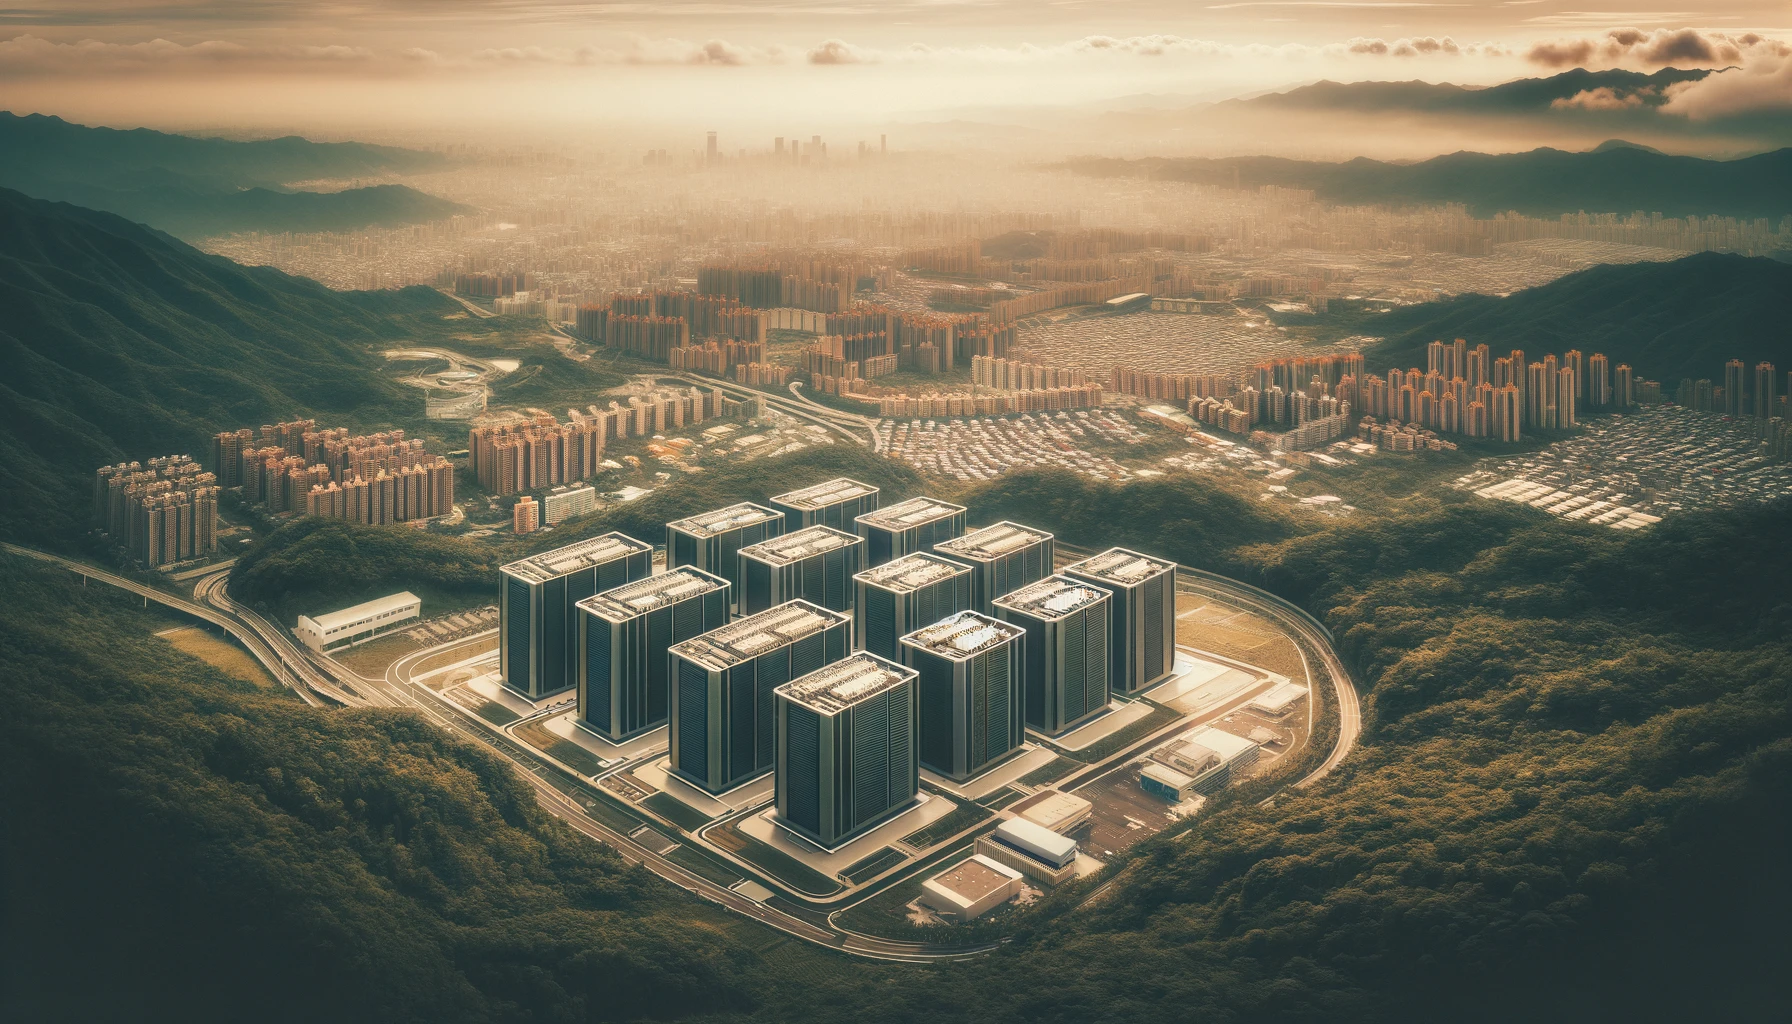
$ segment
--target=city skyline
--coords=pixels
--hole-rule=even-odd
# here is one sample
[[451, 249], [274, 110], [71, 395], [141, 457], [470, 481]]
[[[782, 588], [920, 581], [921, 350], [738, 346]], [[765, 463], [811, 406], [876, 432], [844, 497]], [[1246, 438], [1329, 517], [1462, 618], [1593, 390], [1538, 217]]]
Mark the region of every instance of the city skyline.
[[[482, 3], [423, 5], [397, 0], [349, 4], [50, 2], [0, 18], [0, 72], [14, 107], [104, 122], [245, 133], [323, 129], [411, 141], [566, 139], [566, 126], [581, 125], [663, 146], [719, 129], [721, 154], [770, 145], [771, 136], [856, 131], [860, 143], [895, 126], [898, 145], [940, 144], [939, 122], [962, 118], [1005, 127], [1003, 142], [1030, 146], [1050, 125], [1028, 120], [1049, 109], [1071, 118], [1100, 111], [1186, 108], [1321, 81], [1427, 81], [1482, 86], [1569, 69], [1736, 69], [1637, 101], [1593, 88], [1565, 103], [1584, 112], [1646, 106], [1676, 132], [1718, 120], [1768, 116], [1792, 103], [1792, 24], [1782, 3], [1739, 0], [1687, 10], [1587, 11], [1569, 0], [1449, 3], [1304, 0], [1179, 5], [1156, 1], [1107, 5], [990, 3], [865, 5], [806, 3]], [[1165, 143], [1187, 147], [1167, 123], [1154, 129]], [[1391, 140], [1370, 138], [1358, 144], [1383, 149]]]

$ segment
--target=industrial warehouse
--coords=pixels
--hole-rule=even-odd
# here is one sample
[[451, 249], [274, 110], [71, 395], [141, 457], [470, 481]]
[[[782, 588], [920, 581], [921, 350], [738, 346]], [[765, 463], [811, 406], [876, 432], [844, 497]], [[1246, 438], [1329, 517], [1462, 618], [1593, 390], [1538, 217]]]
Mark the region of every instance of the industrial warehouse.
[[494, 699], [519, 724], [494, 726], [566, 763], [653, 822], [654, 842], [724, 865], [760, 891], [825, 906], [871, 892], [917, 921], [949, 926], [987, 918], [1100, 869], [1116, 851], [1200, 810], [1221, 791], [1273, 763], [1308, 734], [1307, 686], [1227, 654], [1189, 649], [1178, 641], [1178, 613], [1202, 614], [1179, 590], [1176, 564], [1145, 552], [1066, 548], [1049, 532], [1012, 520], [972, 528], [964, 507], [924, 495], [881, 506], [879, 489], [843, 477], [666, 523], [663, 564], [653, 544], [614, 532], [586, 539], [502, 567], [497, 656], [470, 669], [463, 700]]

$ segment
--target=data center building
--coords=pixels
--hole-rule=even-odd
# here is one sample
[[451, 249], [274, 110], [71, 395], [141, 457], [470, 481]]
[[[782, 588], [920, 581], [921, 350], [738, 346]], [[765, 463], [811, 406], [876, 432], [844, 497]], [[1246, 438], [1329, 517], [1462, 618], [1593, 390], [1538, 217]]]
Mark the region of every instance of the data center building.
[[1174, 671], [1176, 620], [1175, 564], [1120, 548], [1113, 548], [1064, 568], [1063, 574], [1110, 592], [1110, 679], [1114, 690], [1132, 694], [1170, 678]]
[[855, 646], [889, 660], [900, 661], [899, 639], [906, 634], [970, 607], [971, 568], [931, 554], [913, 553], [855, 575]]
[[972, 609], [987, 615], [992, 613], [994, 599], [1051, 574], [1054, 570], [1054, 536], [1047, 532], [1004, 521], [937, 544], [933, 552], [972, 567]]
[[919, 791], [919, 774], [916, 747], [916, 674], [913, 670], [863, 651], [780, 686], [775, 692], [777, 712], [776, 822], [824, 849], [834, 849], [912, 806]]
[[880, 493], [879, 488], [843, 477], [776, 496], [770, 499], [770, 505], [786, 515], [786, 531], [794, 531], [812, 526], [820, 525], [854, 533], [856, 518], [878, 508]]
[[740, 596], [739, 564], [738, 553], [741, 548], [781, 535], [784, 531], [784, 515], [769, 508], [751, 503], [739, 504], [668, 523], [666, 529], [667, 567], [692, 566], [727, 579], [731, 585], [731, 610], [738, 611]]
[[579, 620], [578, 602], [599, 592], [646, 577], [651, 571], [652, 545], [613, 531], [502, 566], [500, 598], [500, 673], [505, 685], [531, 701], [576, 686]]
[[791, 600], [802, 599], [837, 612], [850, 613], [856, 596], [853, 578], [860, 570], [864, 541], [858, 535], [825, 526], [810, 526], [740, 549], [738, 574], [742, 591], [738, 603], [740, 614], [752, 614]]
[[727, 624], [729, 583], [719, 577], [686, 565], [605, 591], [580, 601], [581, 625], [578, 636], [577, 722], [614, 743], [666, 723], [669, 712], [671, 681], [669, 651], [672, 646]]
[[1024, 702], [1026, 726], [1048, 735], [1059, 735], [1102, 713], [1109, 700], [1109, 593], [1105, 590], [1062, 575], [1053, 575], [994, 601], [996, 618], [1026, 629]]
[[918, 746], [920, 763], [930, 770], [961, 783], [1005, 759], [1024, 744], [1025, 629], [973, 611], [962, 611], [905, 636], [901, 641], [902, 662], [916, 671], [919, 709]]
[[866, 565], [874, 567], [913, 552], [931, 552], [937, 543], [961, 536], [966, 530], [966, 511], [965, 507], [921, 496], [856, 517], [857, 532], [867, 540]]
[[851, 620], [837, 613], [803, 601], [794, 601], [736, 621], [671, 647], [673, 686], [669, 736], [671, 769], [680, 777], [712, 793], [722, 793], [773, 768], [775, 743], [773, 691], [786, 682], [844, 658], [850, 653]]

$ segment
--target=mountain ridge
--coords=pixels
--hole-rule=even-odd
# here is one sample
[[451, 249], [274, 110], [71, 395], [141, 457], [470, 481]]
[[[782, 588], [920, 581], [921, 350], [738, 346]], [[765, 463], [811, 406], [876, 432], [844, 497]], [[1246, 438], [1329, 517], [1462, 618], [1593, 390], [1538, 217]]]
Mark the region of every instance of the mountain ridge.
[[287, 183], [319, 179], [346, 179], [430, 170], [447, 164], [440, 154], [353, 142], [317, 143], [295, 136], [249, 142], [168, 134], [145, 128], [119, 129], [78, 125], [51, 115], [0, 113], [0, 185], [39, 197], [112, 212], [189, 239], [239, 231], [338, 231], [441, 220], [470, 208], [396, 183], [325, 192], [297, 190]]
[[1089, 157], [1068, 161], [1061, 166], [1089, 176], [1140, 177], [1220, 186], [1257, 187], [1266, 185], [1313, 190], [1318, 198], [1336, 202], [1405, 204], [1462, 203], [1479, 217], [1509, 210], [1537, 217], [1580, 212], [1625, 214], [1640, 210], [1676, 217], [1714, 215], [1748, 218], [1792, 216], [1792, 147], [1726, 162], [1665, 154], [1631, 144], [1575, 153], [1545, 146], [1522, 153], [1491, 154], [1461, 151], [1406, 165], [1360, 157], [1337, 163], [1268, 157], [1114, 159]]
[[268, 267], [244, 267], [109, 213], [41, 200], [0, 188], [0, 306], [9, 311], [0, 325], [0, 360], [9, 370], [0, 381], [0, 485], [11, 497], [0, 514], [0, 536], [45, 540], [85, 526], [32, 512], [79, 508], [75, 494], [93, 469], [110, 461], [198, 449], [209, 432], [313, 412], [344, 414], [371, 407], [402, 409], [422, 399], [381, 376], [372, 343], [410, 338], [459, 308], [439, 292], [420, 287], [391, 292], [339, 292]]
[[1792, 370], [1792, 333], [1784, 324], [1784, 296], [1792, 294], [1792, 266], [1772, 259], [1711, 252], [1695, 254], [1670, 262], [1596, 266], [1502, 298], [1476, 294], [1402, 308], [1380, 315], [1366, 326], [1387, 339], [1364, 351], [1370, 366], [1377, 370], [1425, 365], [1425, 345], [1433, 340], [1466, 339], [1472, 345], [1487, 342], [1497, 355], [1516, 347], [1536, 354], [1578, 348], [1586, 353], [1604, 352], [1613, 367], [1628, 362], [1639, 378], [1659, 379], [1669, 391], [1681, 378], [1721, 378], [1725, 361], [1738, 358], [1751, 367], [1762, 360]]

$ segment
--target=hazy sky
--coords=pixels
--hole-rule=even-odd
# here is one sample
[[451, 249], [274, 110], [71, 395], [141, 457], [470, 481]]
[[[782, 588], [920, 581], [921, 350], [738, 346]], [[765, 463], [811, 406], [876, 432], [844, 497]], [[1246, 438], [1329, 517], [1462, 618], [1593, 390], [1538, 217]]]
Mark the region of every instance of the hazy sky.
[[296, 128], [343, 133], [410, 128], [496, 137], [528, 130], [572, 132], [627, 124], [635, 135], [680, 137], [694, 126], [732, 128], [745, 137], [780, 126], [795, 134], [842, 125], [878, 125], [982, 115], [999, 108], [1091, 105], [1148, 94], [1213, 99], [1318, 80], [1411, 79], [1486, 84], [1569, 67], [1746, 66], [1755, 78], [1746, 103], [1783, 103], [1792, 117], [1792, 4], [1782, 0], [1701, 0], [1677, 3], [1583, 0], [1253, 0], [1211, 3], [1158, 0], [771, 0], [623, 2], [528, 0], [237, 0], [181, 3], [152, 0], [40, 0], [28, 7], [0, 7], [0, 107], [58, 113], [84, 122], [182, 127]]

